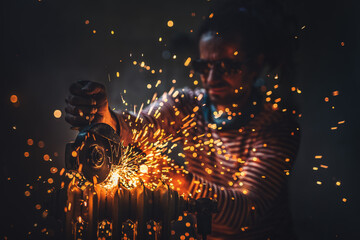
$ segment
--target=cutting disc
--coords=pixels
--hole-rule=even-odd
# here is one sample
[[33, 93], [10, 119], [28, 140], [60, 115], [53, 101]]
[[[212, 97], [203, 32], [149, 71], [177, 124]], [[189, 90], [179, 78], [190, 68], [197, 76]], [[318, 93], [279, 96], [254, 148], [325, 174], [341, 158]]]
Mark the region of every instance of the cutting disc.
[[79, 133], [75, 142], [78, 147], [79, 145], [78, 155], [78, 159], [80, 164], [82, 164], [82, 173], [88, 181], [95, 183], [99, 183], [104, 181], [109, 175], [112, 164], [118, 164], [120, 159], [121, 153], [121, 149], [120, 138], [112, 128], [108, 124], [99, 123], [90, 126], [84, 129]]

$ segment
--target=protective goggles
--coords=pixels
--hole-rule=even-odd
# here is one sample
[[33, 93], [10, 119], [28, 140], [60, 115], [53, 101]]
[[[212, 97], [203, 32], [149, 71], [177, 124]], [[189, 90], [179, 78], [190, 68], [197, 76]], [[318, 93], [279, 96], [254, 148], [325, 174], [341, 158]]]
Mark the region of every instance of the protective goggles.
[[248, 61], [243, 62], [237, 61], [230, 59], [224, 59], [213, 61], [206, 60], [202, 59], [197, 59], [192, 62], [192, 67], [194, 71], [205, 75], [209, 73], [211, 69], [215, 70], [217, 73], [222, 74], [230, 74], [239, 73], [241, 70], [243, 65], [247, 63]]

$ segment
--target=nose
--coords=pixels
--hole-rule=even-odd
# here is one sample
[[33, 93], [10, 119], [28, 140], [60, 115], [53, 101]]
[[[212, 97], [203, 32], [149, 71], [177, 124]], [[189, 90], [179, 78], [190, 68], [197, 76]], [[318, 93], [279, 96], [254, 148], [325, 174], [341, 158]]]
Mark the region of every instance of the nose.
[[207, 84], [210, 85], [215, 85], [221, 82], [221, 76], [217, 71], [212, 68], [209, 72], [207, 76]]

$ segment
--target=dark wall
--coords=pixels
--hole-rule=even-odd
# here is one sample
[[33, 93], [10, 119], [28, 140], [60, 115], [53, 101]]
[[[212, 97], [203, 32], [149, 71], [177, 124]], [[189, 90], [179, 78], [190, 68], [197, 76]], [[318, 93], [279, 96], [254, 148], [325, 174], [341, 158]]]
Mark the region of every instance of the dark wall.
[[[64, 145], [75, 137], [76, 132], [70, 130], [64, 119], [64, 109], [68, 85], [79, 79], [95, 80], [105, 84], [109, 93], [111, 106], [118, 109], [128, 107], [122, 104], [121, 95], [132, 107], [146, 101], [156, 91], [160, 93], [170, 88], [172, 79], [177, 79], [176, 87], [192, 85], [194, 79], [188, 77], [189, 70], [182, 65], [187, 57], [196, 55], [196, 49], [190, 29], [196, 29], [202, 17], [207, 14], [208, 1], [148, 1], [142, 0], [126, 1], [28, 1], [13, 0], [1, 2], [1, 83], [6, 86], [1, 88], [1, 101], [5, 110], [1, 117], [6, 120], [2, 125], [4, 154], [1, 158], [2, 217], [1, 238], [7, 236], [11, 239], [37, 239], [41, 236], [52, 235], [58, 230], [54, 219], [41, 217], [47, 205], [43, 203], [48, 195], [47, 191], [57, 186], [60, 182], [58, 174], [51, 174], [49, 170], [53, 166], [59, 170], [64, 167]], [[355, 152], [360, 142], [356, 136], [359, 132], [358, 120], [359, 110], [357, 93], [360, 86], [356, 68], [359, 64], [358, 49], [359, 33], [358, 16], [359, 5], [357, 1], [306, 1], [301, 2], [287, 1], [298, 15], [300, 24], [306, 26], [299, 35], [300, 48], [296, 57], [298, 85], [302, 92], [297, 98], [303, 116], [299, 119], [302, 129], [302, 143], [290, 182], [290, 194], [296, 230], [301, 239], [354, 239], [360, 235], [357, 231], [359, 211], [358, 169], [360, 164]], [[143, 61], [157, 71], [155, 75], [132, 64]], [[148, 83], [154, 84], [160, 78], [163, 83], [155, 90], [145, 88]], [[54, 109], [61, 109], [63, 114], [60, 119], [53, 118]], [[14, 94], [18, 96], [20, 102], [12, 104], [9, 97]], [[170, 18], [176, 24], [170, 29], [165, 25]], [[33, 147], [26, 144], [29, 137], [35, 141]], [[177, 55], [176, 59], [163, 57], [168, 53]], [[44, 154], [48, 154], [52, 161], [43, 161]], [[38, 145], [39, 140], [46, 144], [42, 149]], [[49, 176], [55, 180], [53, 184], [48, 183]], [[322, 155], [323, 159], [315, 159], [315, 155]], [[39, 210], [35, 208], [35, 204], [42, 204]], [[340, 91], [338, 96], [331, 95], [335, 91]], [[30, 157], [24, 157], [24, 152], [29, 152]], [[29, 191], [31, 195], [26, 198], [25, 191]], [[324, 98], [329, 96], [329, 101], [325, 103]], [[341, 182], [341, 186], [336, 186], [337, 181]], [[320, 164], [329, 166], [323, 169]], [[314, 172], [313, 167], [320, 168]], [[344, 120], [344, 124], [337, 123]]]

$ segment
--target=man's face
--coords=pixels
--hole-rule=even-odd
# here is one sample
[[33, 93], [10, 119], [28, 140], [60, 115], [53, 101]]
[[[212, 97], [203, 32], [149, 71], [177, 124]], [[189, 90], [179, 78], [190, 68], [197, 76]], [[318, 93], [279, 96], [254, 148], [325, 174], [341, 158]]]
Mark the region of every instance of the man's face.
[[[207, 71], [202, 72], [200, 75], [203, 86], [206, 90], [212, 102], [216, 105], [230, 105], [234, 103], [237, 103], [249, 97], [254, 79], [257, 74], [254, 70], [250, 70], [248, 61], [252, 61], [243, 49], [238, 38], [234, 39], [233, 41], [225, 40], [215, 34], [209, 33], [205, 33], [201, 38], [199, 43], [200, 57], [204, 62], [209, 61]], [[235, 67], [229, 69], [229, 68], [222, 69], [223, 65], [228, 66], [229, 64], [221, 64], [223, 59], [225, 63], [229, 62], [231, 66], [235, 66], [231, 63], [236, 63]]]

